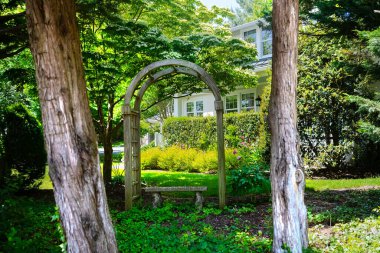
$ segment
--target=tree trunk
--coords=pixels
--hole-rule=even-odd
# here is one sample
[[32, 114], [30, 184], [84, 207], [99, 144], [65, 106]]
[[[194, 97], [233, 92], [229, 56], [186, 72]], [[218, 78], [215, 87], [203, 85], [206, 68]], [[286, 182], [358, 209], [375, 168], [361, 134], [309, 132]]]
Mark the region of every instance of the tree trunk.
[[273, 244], [273, 252], [283, 252], [302, 253], [302, 248], [306, 248], [308, 244], [307, 233], [307, 217], [306, 208], [304, 202], [304, 196], [305, 180], [302, 168], [302, 161], [298, 153], [299, 151], [297, 134], [296, 101], [297, 69], [297, 48], [298, 26], [298, 0], [274, 0], [273, 5], [273, 59], [272, 86], [270, 104], [270, 121], [272, 146], [271, 147], [271, 177], [274, 233]]
[[104, 154], [103, 173], [104, 182], [106, 186], [106, 188], [108, 188], [110, 181], [111, 183], [112, 176], [112, 172], [113, 152], [111, 135], [113, 133], [108, 133], [108, 128], [104, 138], [103, 139]]
[[39, 95], [41, 106], [45, 140], [48, 155], [49, 173], [53, 183], [55, 200], [59, 207], [63, 227], [68, 245], [68, 252], [117, 252], [117, 246], [107, 204], [105, 192], [100, 170], [95, 132], [93, 126], [87, 97], [76, 17], [74, 1], [70, 0], [61, 1], [55, 0], [27, 0], [27, 17], [29, 37], [33, 56], [35, 61]]

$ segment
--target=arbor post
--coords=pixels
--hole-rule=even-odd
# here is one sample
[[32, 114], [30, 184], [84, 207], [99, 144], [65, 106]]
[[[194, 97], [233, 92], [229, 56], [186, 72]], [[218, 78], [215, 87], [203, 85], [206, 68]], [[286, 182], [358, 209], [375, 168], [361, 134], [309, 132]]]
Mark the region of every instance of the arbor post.
[[124, 129], [128, 129], [128, 131], [124, 131], [124, 157], [125, 179], [125, 209], [129, 211], [132, 207], [133, 195], [133, 189], [132, 166], [132, 131], [130, 131], [131, 127], [132, 121], [131, 109], [129, 105], [124, 105], [123, 108], [123, 119]]
[[224, 130], [222, 126], [223, 126], [223, 101], [215, 101], [215, 107], [217, 119], [217, 124], [218, 128], [217, 129], [218, 151], [218, 177], [219, 183], [218, 181], [219, 199], [219, 205], [220, 209], [223, 209], [226, 203], [226, 182], [225, 161], [224, 139]]

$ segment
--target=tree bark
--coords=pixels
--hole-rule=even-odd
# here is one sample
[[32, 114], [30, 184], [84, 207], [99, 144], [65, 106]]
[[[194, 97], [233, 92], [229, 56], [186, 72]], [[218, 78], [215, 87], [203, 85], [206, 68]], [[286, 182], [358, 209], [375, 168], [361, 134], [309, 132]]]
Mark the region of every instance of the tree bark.
[[103, 173], [104, 182], [106, 186], [107, 190], [112, 179], [112, 170], [113, 156], [112, 139], [111, 137], [112, 131], [108, 131], [108, 128], [106, 131], [108, 132], [104, 133], [103, 142], [104, 154]]
[[272, 86], [270, 104], [270, 122], [272, 146], [271, 147], [271, 177], [274, 233], [273, 244], [273, 252], [284, 252], [301, 253], [303, 248], [308, 247], [307, 230], [307, 217], [306, 208], [304, 202], [304, 196], [305, 180], [302, 168], [302, 161], [298, 153], [299, 151], [297, 133], [296, 95], [297, 73], [298, 0], [274, 0], [273, 5], [273, 39]]
[[104, 186], [100, 171], [95, 131], [92, 122], [86, 91], [83, 66], [80, 49], [79, 35], [76, 21], [74, 0], [61, 1], [57, 0], [26, 0], [28, 30], [32, 53], [35, 61], [39, 96], [41, 107], [45, 141], [48, 155], [49, 173], [53, 183], [55, 200], [59, 207], [63, 227], [68, 245], [68, 252], [117, 252], [116, 240], [107, 204]]

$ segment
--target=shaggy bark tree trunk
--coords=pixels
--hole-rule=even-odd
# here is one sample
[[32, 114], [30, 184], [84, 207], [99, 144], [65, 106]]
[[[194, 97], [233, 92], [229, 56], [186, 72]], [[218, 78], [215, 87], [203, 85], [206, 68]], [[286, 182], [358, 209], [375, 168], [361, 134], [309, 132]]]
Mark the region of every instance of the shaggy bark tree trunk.
[[49, 174], [53, 183], [55, 200], [59, 207], [63, 227], [68, 245], [68, 252], [117, 252], [115, 236], [110, 217], [103, 183], [100, 171], [95, 131], [92, 122], [86, 91], [83, 66], [80, 49], [79, 35], [76, 21], [74, 0], [61, 1], [57, 0], [27, 0], [27, 14], [28, 30], [32, 52], [36, 67], [36, 74], [44, 128], [44, 134], [48, 156], [49, 166]]
[[298, 150], [296, 103], [297, 67], [297, 48], [298, 26], [298, 0], [274, 0], [273, 5], [273, 59], [272, 86], [270, 104], [270, 121], [272, 146], [271, 147], [271, 177], [274, 233], [273, 244], [273, 252], [286, 252], [301, 253], [303, 248], [307, 247], [308, 243], [307, 234], [307, 223], [306, 208], [304, 202], [304, 194], [305, 180], [302, 168], [302, 161], [299, 155]]

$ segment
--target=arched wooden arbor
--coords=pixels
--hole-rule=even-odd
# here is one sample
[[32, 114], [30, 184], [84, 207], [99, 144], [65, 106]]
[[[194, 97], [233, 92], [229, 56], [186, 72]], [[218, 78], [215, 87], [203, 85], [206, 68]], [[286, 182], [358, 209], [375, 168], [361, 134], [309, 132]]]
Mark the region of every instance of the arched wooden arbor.
[[[213, 78], [203, 69], [197, 65], [188, 61], [171, 59], [160, 61], [150, 64], [137, 74], [126, 91], [125, 100], [123, 107], [124, 133], [124, 152], [125, 184], [125, 207], [128, 211], [132, 206], [133, 200], [141, 196], [141, 163], [140, 140], [140, 105], [144, 94], [150, 86], [165, 76], [177, 73], [194, 76], [203, 81], [209, 88], [212, 92], [215, 98], [215, 106], [217, 121], [218, 156], [219, 198], [219, 205], [221, 209], [225, 206], [226, 198], [226, 185], [225, 162], [224, 143], [223, 120], [223, 104], [220, 92]], [[132, 98], [135, 97], [133, 108], [131, 106]], [[137, 96], [134, 94], [138, 90]], [[140, 86], [143, 81], [145, 82]]]

